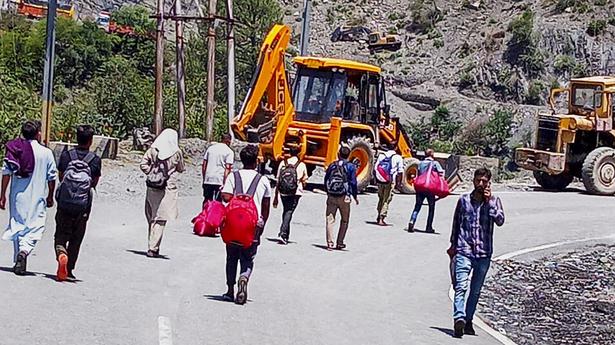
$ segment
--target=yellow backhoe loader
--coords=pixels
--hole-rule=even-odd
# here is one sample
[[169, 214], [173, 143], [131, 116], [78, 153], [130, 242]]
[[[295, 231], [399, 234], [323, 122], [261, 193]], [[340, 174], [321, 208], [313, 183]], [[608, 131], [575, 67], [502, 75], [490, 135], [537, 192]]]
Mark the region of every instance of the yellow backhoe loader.
[[[404, 157], [405, 169], [401, 193], [411, 193], [418, 162], [413, 156], [412, 144], [398, 118], [390, 116], [390, 107], [387, 103], [384, 81], [379, 67], [347, 60], [313, 57], [296, 57], [293, 61], [296, 66], [296, 73], [292, 86], [285, 65], [286, 50], [291, 37], [290, 28], [284, 25], [275, 25], [268, 34], [262, 46], [256, 71], [244, 102], [238, 114], [230, 125], [237, 139], [259, 144], [261, 156], [264, 162], [270, 162], [275, 172], [278, 162], [283, 160], [288, 148], [297, 147], [300, 151], [300, 157], [307, 165], [310, 172], [317, 166], [326, 167], [336, 159], [340, 144], [347, 145], [351, 150], [350, 160], [356, 164], [359, 189], [364, 190], [372, 181], [372, 173], [377, 155], [383, 143], [394, 144], [398, 153]], [[446, 171], [453, 188], [458, 181], [456, 165]]]

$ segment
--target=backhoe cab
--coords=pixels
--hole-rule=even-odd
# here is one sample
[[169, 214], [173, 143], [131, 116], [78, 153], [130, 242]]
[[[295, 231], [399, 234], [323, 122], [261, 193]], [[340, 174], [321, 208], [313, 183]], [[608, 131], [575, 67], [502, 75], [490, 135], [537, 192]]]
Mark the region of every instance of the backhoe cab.
[[[516, 150], [515, 162], [523, 168], [534, 171], [535, 178], [542, 187], [549, 190], [564, 190], [576, 176], [581, 179], [589, 193], [601, 195], [615, 195], [615, 151], [614, 147], [615, 131], [613, 131], [613, 108], [615, 104], [615, 77], [592, 77], [588, 78], [571, 79], [568, 89], [552, 89], [549, 101], [551, 108], [551, 114], [539, 114], [536, 140], [533, 148], [521, 148]], [[566, 114], [558, 114], [555, 107], [556, 99], [559, 94], [567, 94], [568, 110]]]
[[249, 142], [258, 143], [263, 161], [270, 162], [274, 172], [290, 147], [298, 148], [302, 159], [311, 171], [317, 166], [326, 167], [336, 159], [340, 144], [348, 146], [351, 150], [350, 160], [357, 165], [357, 177], [360, 190], [364, 190], [372, 181], [372, 173], [376, 158], [384, 143], [393, 145], [405, 160], [405, 168], [402, 191], [408, 193], [413, 191], [412, 184], [418, 161], [413, 158], [410, 141], [398, 118], [390, 116], [390, 109], [386, 99], [385, 86], [380, 67], [347, 60], [311, 57], [298, 57], [293, 60], [296, 70], [293, 84], [289, 84], [285, 66], [285, 56], [290, 36], [290, 29], [283, 25], [277, 25], [268, 33], [260, 53], [258, 66], [242, 108], [231, 124], [235, 137]]

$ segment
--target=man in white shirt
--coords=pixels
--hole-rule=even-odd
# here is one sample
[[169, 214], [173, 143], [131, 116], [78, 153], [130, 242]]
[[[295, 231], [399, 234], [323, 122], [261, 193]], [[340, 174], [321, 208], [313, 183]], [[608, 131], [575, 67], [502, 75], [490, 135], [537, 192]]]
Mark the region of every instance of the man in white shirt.
[[[248, 248], [233, 244], [226, 244], [226, 250], [227, 254], [226, 263], [227, 291], [223, 296], [224, 300], [233, 301], [238, 304], [244, 304], [247, 300], [247, 285], [253, 269], [254, 260], [263, 230], [268, 219], [270, 211], [271, 188], [267, 178], [260, 178], [254, 193], [253, 198], [259, 217], [253, 244]], [[248, 191], [252, 183], [259, 175], [256, 170], [258, 158], [258, 147], [254, 145], [248, 145], [240, 151], [240, 156], [243, 166], [238, 172], [240, 176], [243, 187], [243, 191]], [[226, 181], [222, 191], [222, 197], [225, 202], [230, 202], [234, 195], [235, 189], [235, 176], [231, 174]], [[238, 284], [238, 292], [234, 298], [234, 288], [237, 271], [237, 264], [239, 261], [241, 269]]]
[[230, 146], [232, 138], [230, 134], [226, 134], [222, 136], [222, 143], [215, 143], [209, 146], [204, 155], [202, 166], [203, 186], [203, 190], [204, 202], [210, 201], [215, 199], [221, 201], [220, 190], [224, 184], [232, 168], [234, 161], [234, 153]]
[[403, 165], [403, 158], [395, 151], [396, 143], [389, 143], [387, 144], [381, 144], [381, 146], [385, 151], [379, 154], [375, 167], [376, 179], [378, 183], [378, 203], [377, 210], [378, 214], [377, 219], [377, 224], [381, 226], [386, 226], [385, 218], [387, 217], [388, 209], [393, 197], [393, 182], [398, 187], [403, 177], [404, 166]]
[[[291, 157], [286, 159], [280, 163], [278, 170], [278, 183], [273, 202], [273, 207], [277, 208], [280, 194], [282, 201], [283, 209], [282, 218], [282, 222], [278, 236], [280, 244], [287, 244], [289, 239], [290, 231], [290, 225], [293, 214], [303, 193], [303, 190], [309, 178], [306, 165], [298, 159], [299, 150], [296, 146], [289, 149]], [[294, 169], [294, 176], [291, 176], [291, 171], [286, 171], [289, 169]], [[294, 186], [288, 186], [288, 184], [294, 184]], [[287, 165], [290, 168], [286, 169]], [[295, 190], [293, 193], [291, 189]], [[294, 181], [288, 181], [294, 179]]]

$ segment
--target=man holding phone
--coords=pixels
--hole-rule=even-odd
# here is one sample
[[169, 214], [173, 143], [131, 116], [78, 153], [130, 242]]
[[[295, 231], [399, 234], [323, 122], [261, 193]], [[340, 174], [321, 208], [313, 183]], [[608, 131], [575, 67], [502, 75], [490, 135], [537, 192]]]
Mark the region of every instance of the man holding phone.
[[[505, 217], [500, 198], [492, 196], [491, 185], [491, 171], [485, 168], [479, 168], [474, 175], [474, 189], [472, 193], [461, 196], [457, 204], [454, 216], [450, 241], [451, 245], [447, 252], [453, 262], [453, 283], [455, 294], [453, 307], [454, 331], [454, 336], [460, 338], [465, 334], [476, 335], [472, 322], [482, 287], [489, 268], [493, 249], [493, 235], [494, 225], [503, 226]], [[466, 302], [466, 293], [468, 289], [468, 282], [470, 291]]]

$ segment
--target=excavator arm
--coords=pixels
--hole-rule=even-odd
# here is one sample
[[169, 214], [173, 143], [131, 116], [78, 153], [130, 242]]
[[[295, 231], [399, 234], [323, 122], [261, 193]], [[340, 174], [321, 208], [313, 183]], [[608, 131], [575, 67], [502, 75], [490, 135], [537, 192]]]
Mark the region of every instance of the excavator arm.
[[292, 120], [294, 109], [289, 85], [286, 76], [285, 55], [291, 36], [290, 28], [284, 25], [275, 25], [268, 34], [261, 48], [258, 64], [249, 89], [238, 115], [232, 120], [231, 127], [236, 137], [242, 140], [254, 142], [258, 140], [261, 148], [261, 154], [275, 158], [282, 155], [286, 130]]

